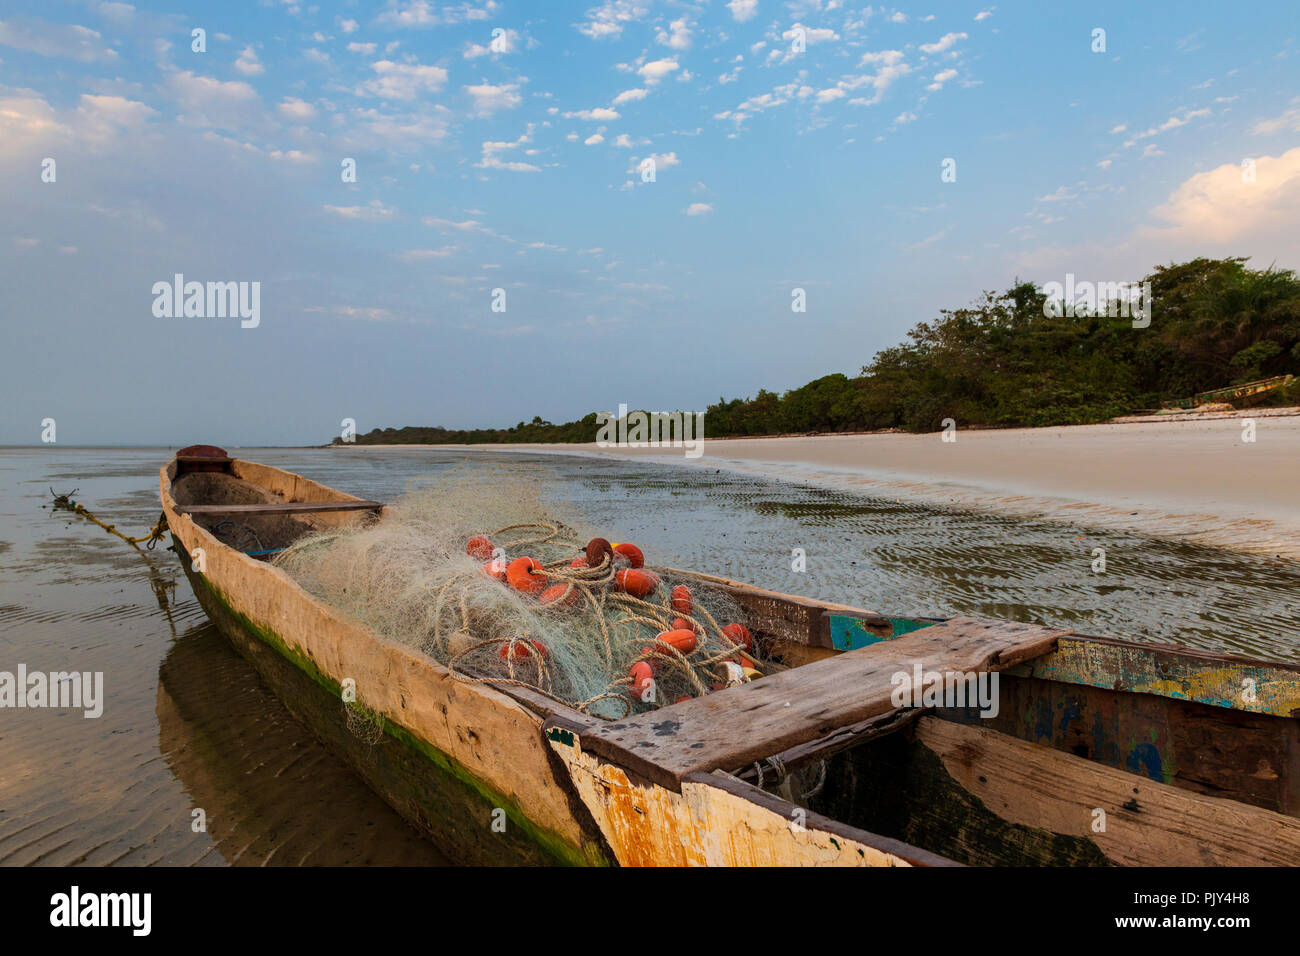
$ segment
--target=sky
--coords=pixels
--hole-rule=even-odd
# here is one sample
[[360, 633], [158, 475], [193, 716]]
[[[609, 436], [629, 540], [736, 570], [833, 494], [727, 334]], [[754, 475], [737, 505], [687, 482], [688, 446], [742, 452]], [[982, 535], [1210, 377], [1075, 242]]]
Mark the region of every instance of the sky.
[[[833, 371], [853, 375], [916, 324], [1016, 281], [1136, 281], [1155, 265], [1199, 256], [1248, 255], [1256, 266], [1300, 267], [1300, 21], [1293, 0], [1228, 3], [929, 3], [894, 7], [823, 0], [534, 2], [150, 3], [0, 0], [0, 444], [38, 444], [50, 418], [59, 444], [325, 444], [352, 418], [360, 432], [387, 426], [497, 427], [535, 417], [561, 423], [604, 409], [700, 410], [719, 399], [793, 388]], [[258, 283], [257, 325], [233, 316], [173, 314], [154, 291], [180, 273], [186, 282]]]

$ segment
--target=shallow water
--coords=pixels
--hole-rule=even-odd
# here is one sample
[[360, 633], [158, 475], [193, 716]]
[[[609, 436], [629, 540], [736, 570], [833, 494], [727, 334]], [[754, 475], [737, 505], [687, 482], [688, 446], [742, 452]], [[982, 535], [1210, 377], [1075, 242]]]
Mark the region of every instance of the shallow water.
[[[104, 716], [85, 720], [78, 711], [0, 709], [0, 864], [420, 864], [451, 862], [422, 839], [311, 737], [262, 686], [258, 677], [204, 618], [173, 553], [163, 547], [142, 555], [84, 520], [47, 509], [51, 485], [132, 534], [144, 533], [158, 517], [157, 468], [171, 456], [168, 449], [0, 449], [0, 669], [104, 671]], [[534, 470], [553, 498], [617, 540], [637, 541], [650, 560], [897, 615], [975, 615], [1070, 626], [1078, 631], [1300, 662], [1300, 566], [1123, 533], [1089, 531], [1063, 524], [942, 509], [725, 473], [609, 459], [442, 450], [258, 450], [242, 454], [365, 497], [389, 501], [414, 478], [440, 472], [471, 457], [518, 462]], [[1093, 573], [1094, 548], [1106, 549], [1106, 574]], [[806, 571], [792, 571], [794, 548], [806, 554]], [[207, 828], [196, 830], [194, 810], [202, 809]]]

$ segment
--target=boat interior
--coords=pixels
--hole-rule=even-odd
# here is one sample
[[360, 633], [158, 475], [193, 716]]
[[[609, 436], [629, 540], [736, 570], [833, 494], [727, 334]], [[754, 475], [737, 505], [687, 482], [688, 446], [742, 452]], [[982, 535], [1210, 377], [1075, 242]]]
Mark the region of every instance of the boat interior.
[[[956, 863], [986, 865], [1213, 865], [1297, 863], [1300, 851], [1300, 712], [1245, 705], [1203, 690], [1216, 680], [1232, 683], [1247, 673], [1267, 688], [1300, 688], [1300, 667], [1071, 634], [1067, 629], [960, 618], [946, 621], [896, 618], [780, 594], [705, 575], [693, 576], [731, 592], [749, 613], [748, 626], [767, 654], [784, 666], [760, 680], [616, 721], [600, 721], [514, 687], [503, 689], [545, 720], [543, 728], [577, 734], [585, 752], [627, 769], [629, 779], [681, 790], [683, 780], [702, 773], [769, 796], [786, 812], [896, 840]], [[265, 466], [233, 460], [172, 463], [172, 496], [182, 510], [228, 545], [263, 561], [308, 531], [374, 519], [380, 506]], [[993, 701], [968, 700], [960, 706], [895, 706], [896, 675], [920, 659], [928, 671], [992, 675]], [[312, 503], [344, 510], [309, 510]]]

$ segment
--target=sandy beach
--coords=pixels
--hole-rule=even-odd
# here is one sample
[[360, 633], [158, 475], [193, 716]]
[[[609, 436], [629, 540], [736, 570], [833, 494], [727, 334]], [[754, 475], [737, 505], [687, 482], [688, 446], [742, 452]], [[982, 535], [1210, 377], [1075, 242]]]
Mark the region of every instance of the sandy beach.
[[[581, 444], [471, 446], [480, 449], [645, 458], [689, 468], [725, 469], [779, 479], [925, 503], [1058, 518], [1089, 527], [1122, 528], [1258, 554], [1300, 559], [1300, 409], [1273, 409], [1188, 420], [1161, 420], [1033, 429], [959, 430], [954, 442], [943, 442], [939, 433], [916, 435], [898, 433], [706, 440], [701, 458], [686, 458], [681, 449], [610, 447]], [[1244, 441], [1247, 420], [1255, 422], [1255, 441]]]

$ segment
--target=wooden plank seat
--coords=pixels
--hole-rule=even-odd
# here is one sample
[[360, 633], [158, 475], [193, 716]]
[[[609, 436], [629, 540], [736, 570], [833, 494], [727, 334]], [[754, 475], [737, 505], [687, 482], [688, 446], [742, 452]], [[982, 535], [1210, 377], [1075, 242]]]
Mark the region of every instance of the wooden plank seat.
[[380, 502], [359, 500], [308, 502], [275, 502], [244, 504], [177, 504], [176, 512], [193, 516], [222, 515], [250, 516], [255, 515], [285, 515], [362, 510], [379, 510], [385, 506]]
[[981, 673], [1005, 669], [1053, 650], [1058, 638], [1072, 632], [1035, 625], [956, 618], [915, 632], [675, 705], [668, 710], [648, 712], [611, 723], [599, 723], [580, 734], [584, 750], [633, 770], [657, 784], [680, 791], [681, 780], [692, 773], [722, 770], [734, 772], [766, 757], [830, 735], [842, 728], [893, 711], [894, 674], [913, 674], [918, 663], [922, 673]]

